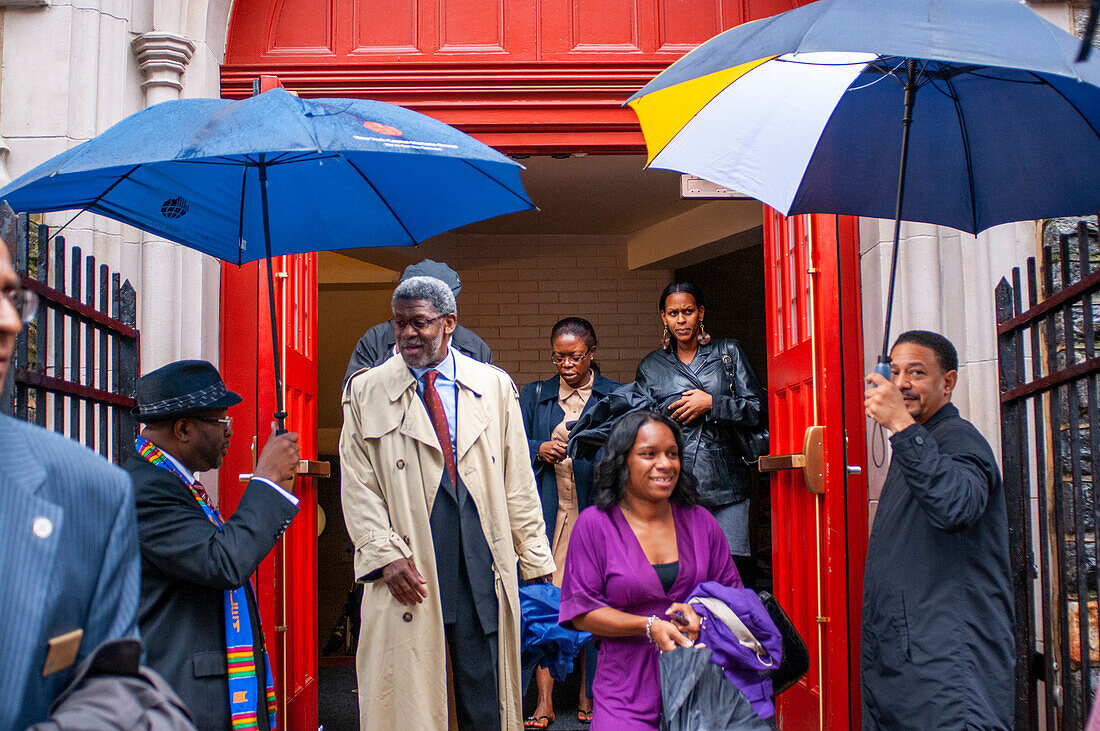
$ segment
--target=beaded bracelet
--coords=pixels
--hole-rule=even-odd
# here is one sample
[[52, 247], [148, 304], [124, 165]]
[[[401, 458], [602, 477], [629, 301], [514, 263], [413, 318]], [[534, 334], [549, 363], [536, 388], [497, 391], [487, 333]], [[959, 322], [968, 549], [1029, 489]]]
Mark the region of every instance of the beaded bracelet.
[[652, 626], [659, 618], [655, 615], [651, 615], [648, 619], [646, 624], [645, 631], [646, 638], [650, 641], [654, 641], [651, 632]]

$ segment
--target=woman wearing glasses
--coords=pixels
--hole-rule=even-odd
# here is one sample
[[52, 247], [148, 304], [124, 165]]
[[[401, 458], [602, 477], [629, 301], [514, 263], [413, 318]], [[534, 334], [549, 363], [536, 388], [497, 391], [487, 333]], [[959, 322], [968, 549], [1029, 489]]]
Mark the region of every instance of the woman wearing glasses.
[[[555, 324], [551, 332], [551, 360], [558, 374], [547, 380], [529, 383], [521, 390], [520, 401], [533, 464], [557, 570], [553, 576], [553, 583], [560, 588], [570, 534], [580, 511], [591, 504], [590, 493], [595, 462], [581, 459], [573, 460], [567, 456], [568, 426], [579, 419], [585, 410], [622, 385], [601, 375], [593, 364], [598, 339], [590, 322], [580, 317], [568, 317]], [[553, 679], [544, 667], [536, 671], [538, 706], [525, 723], [525, 728], [546, 728], [554, 719], [552, 701]], [[595, 653], [590, 646], [581, 662], [586, 676], [579, 701], [578, 721], [590, 722], [592, 709], [591, 685], [595, 667]]]

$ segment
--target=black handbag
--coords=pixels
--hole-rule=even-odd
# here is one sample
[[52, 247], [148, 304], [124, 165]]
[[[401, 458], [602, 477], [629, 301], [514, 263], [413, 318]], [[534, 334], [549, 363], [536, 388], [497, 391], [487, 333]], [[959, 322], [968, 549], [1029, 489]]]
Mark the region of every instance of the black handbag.
[[773, 698], [793, 686], [809, 672], [810, 660], [806, 645], [791, 621], [773, 595], [766, 591], [761, 591], [757, 594], [782, 636], [782, 659], [780, 665], [771, 676], [773, 687]]
[[[749, 465], [755, 464], [761, 456], [767, 456], [770, 452], [770, 437], [767, 425], [766, 411], [762, 411], [762, 423], [755, 427], [736, 426], [728, 429], [742, 459]], [[729, 384], [731, 395], [737, 396], [735, 385], [736, 381], [732, 356], [728, 353], [722, 353], [722, 360]]]

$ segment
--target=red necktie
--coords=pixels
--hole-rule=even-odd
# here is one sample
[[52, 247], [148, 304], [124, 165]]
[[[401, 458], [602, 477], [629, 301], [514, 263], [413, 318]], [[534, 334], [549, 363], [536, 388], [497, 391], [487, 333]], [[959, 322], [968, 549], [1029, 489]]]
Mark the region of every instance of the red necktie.
[[446, 470], [453, 486], [457, 487], [457, 468], [445, 410], [440, 396], [434, 385], [435, 381], [439, 374], [437, 370], [429, 370], [424, 375], [424, 399], [429, 416], [438, 439], [444, 456]]

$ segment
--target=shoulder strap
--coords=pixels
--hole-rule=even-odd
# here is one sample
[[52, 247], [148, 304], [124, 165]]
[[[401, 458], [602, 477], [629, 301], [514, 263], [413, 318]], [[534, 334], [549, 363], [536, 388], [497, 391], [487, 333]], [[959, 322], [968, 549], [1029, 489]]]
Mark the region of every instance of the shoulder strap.
[[734, 370], [733, 355], [736, 341], [732, 340], [724, 339], [720, 341], [720, 346], [722, 353], [722, 361], [729, 383], [731, 395], [736, 396], [736, 379]]

